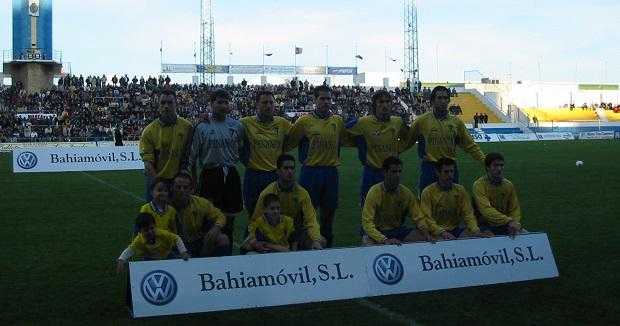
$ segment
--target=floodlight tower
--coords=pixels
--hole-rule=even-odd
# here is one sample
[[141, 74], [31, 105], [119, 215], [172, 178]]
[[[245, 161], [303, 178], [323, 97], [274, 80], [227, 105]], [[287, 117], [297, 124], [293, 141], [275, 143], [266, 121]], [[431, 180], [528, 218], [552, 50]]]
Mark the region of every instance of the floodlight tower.
[[214, 69], [215, 63], [214, 31], [214, 25], [212, 0], [201, 0], [200, 38], [200, 64], [202, 68], [200, 76], [200, 82], [206, 84], [213, 85], [215, 81]]
[[414, 87], [419, 80], [419, 58], [418, 54], [419, 50], [418, 41], [417, 12], [416, 0], [404, 0], [403, 4], [404, 14], [403, 12], [404, 32], [404, 50], [403, 71], [405, 79], [410, 81], [411, 85], [410, 91], [413, 91]]

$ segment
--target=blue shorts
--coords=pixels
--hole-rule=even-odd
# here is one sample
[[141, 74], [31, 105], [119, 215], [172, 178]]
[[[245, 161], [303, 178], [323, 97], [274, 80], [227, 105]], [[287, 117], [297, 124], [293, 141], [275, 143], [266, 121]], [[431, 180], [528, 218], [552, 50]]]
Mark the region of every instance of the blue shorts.
[[251, 216], [253, 213], [256, 205], [260, 194], [268, 185], [277, 180], [277, 173], [274, 171], [261, 171], [250, 169], [246, 169], [244, 176], [243, 185], [243, 198], [245, 206]]
[[465, 229], [466, 228], [455, 227], [457, 228], [455, 228], [451, 230], [446, 230], [447, 232], [451, 234], [455, 237], [457, 238], [462, 234]]
[[[386, 230], [379, 230], [386, 238], [391, 239], [397, 239], [400, 241], [404, 241], [404, 240], [413, 230], [413, 228], [405, 226], [402, 226], [397, 228]], [[361, 228], [360, 231], [360, 235], [365, 236], [363, 235], [367, 235], [363, 228]]]
[[509, 235], [510, 233], [508, 228], [508, 224], [506, 224], [498, 226], [494, 226], [483, 224], [481, 224], [480, 227], [481, 232], [489, 231], [493, 233], [495, 235]]
[[[424, 189], [425, 188], [435, 182], [437, 182], [437, 176], [436, 172], [435, 163], [424, 160], [421, 161], [420, 170], [421, 172], [419, 180], [419, 193], [421, 194]], [[459, 176], [458, 167], [456, 164], [455, 166], [454, 183], [459, 183]]]
[[336, 209], [338, 205], [338, 195], [339, 177], [337, 167], [320, 167], [302, 166], [299, 179], [299, 184], [307, 190], [311, 198], [312, 203], [314, 207], [319, 207], [332, 210]]
[[384, 174], [382, 169], [378, 169], [374, 168], [364, 165], [363, 170], [362, 180], [360, 192], [360, 205], [362, 208], [367, 194], [369, 190], [372, 186], [376, 184], [384, 181]]

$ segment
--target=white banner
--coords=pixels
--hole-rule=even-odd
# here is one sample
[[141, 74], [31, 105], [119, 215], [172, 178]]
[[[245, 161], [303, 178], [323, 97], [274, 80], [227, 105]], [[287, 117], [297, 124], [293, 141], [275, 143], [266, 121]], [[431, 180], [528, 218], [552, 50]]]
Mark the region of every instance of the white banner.
[[546, 233], [533, 233], [518, 236], [514, 239], [503, 237], [408, 244], [400, 246], [378, 246], [271, 254], [192, 259], [188, 261], [176, 260], [130, 262], [130, 278], [134, 317], [139, 317], [239, 309], [324, 301], [433, 290], [557, 277], [558, 272]]
[[482, 132], [478, 132], [480, 133], [472, 133], [471, 135], [475, 142], [479, 143], [488, 142], [498, 142], [500, 141], [497, 134], [489, 134]]
[[591, 132], [583, 132], [579, 133], [579, 139], [614, 139], [614, 135], [615, 135], [613, 131], [595, 131]]
[[76, 148], [91, 147], [95, 147], [98, 145], [94, 142], [25, 142], [23, 143], [0, 143], [0, 152], [10, 152], [16, 149], [39, 148]]
[[99, 147], [77, 148], [35, 149], [18, 149], [13, 151], [13, 172], [17, 173], [24, 172], [50, 172], [83, 171], [120, 170], [128, 170], [143, 169], [143, 163], [140, 157], [137, 146], [124, 146], [122, 147]]
[[503, 142], [520, 141], [538, 141], [538, 137], [533, 133], [513, 133], [511, 134], [498, 134], [498, 136], [499, 140]]
[[546, 133], [537, 133], [537, 135], [538, 139], [542, 141], [543, 140], [574, 140], [574, 135], [570, 132], [548, 132]]

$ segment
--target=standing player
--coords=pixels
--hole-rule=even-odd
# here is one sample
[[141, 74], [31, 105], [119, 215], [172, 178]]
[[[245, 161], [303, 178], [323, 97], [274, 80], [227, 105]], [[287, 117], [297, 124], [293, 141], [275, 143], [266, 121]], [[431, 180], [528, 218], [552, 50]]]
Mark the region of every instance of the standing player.
[[291, 245], [293, 250], [318, 249], [322, 249], [326, 242], [321, 235], [320, 228], [316, 218], [316, 213], [311, 201], [310, 196], [306, 190], [295, 182], [295, 158], [287, 154], [282, 154], [277, 161], [277, 168], [278, 180], [269, 185], [261, 192], [253, 215], [249, 223], [264, 215], [265, 199], [268, 195], [273, 194], [278, 196], [282, 214], [293, 218], [295, 229]]
[[201, 196], [207, 198], [227, 216], [227, 222], [223, 231], [228, 237], [231, 243], [233, 243], [234, 218], [237, 213], [241, 212], [243, 208], [240, 178], [235, 165], [239, 162], [239, 155], [242, 145], [244, 134], [243, 128], [240, 122], [227, 116], [230, 110], [229, 105], [231, 98], [227, 91], [219, 89], [211, 93], [210, 103], [212, 114], [211, 120], [202, 122], [196, 126], [191, 145], [188, 161], [188, 168], [198, 185], [197, 193]]
[[[449, 158], [440, 158], [436, 163], [436, 171], [438, 181], [425, 188], [421, 195], [421, 201], [420, 206], [425, 219], [428, 229], [434, 237], [449, 240], [461, 237], [487, 236], [490, 234], [485, 233], [481, 233], [476, 221], [471, 204], [470, 198], [463, 186], [453, 183], [456, 165], [455, 161]], [[466, 227], [464, 228], [460, 227], [463, 223]]]
[[289, 144], [285, 152], [299, 145], [299, 159], [302, 164], [300, 176], [300, 183], [309, 193], [314, 207], [320, 209], [321, 215], [321, 234], [327, 239], [327, 247], [332, 247], [333, 233], [332, 227], [336, 209], [338, 205], [338, 193], [339, 179], [337, 167], [340, 163], [339, 154], [340, 146], [346, 136], [343, 120], [339, 115], [332, 114], [331, 110], [332, 97], [331, 90], [326, 86], [314, 87], [314, 99], [315, 109], [313, 113], [299, 118], [293, 126], [289, 134]]
[[245, 136], [244, 152], [241, 158], [246, 167], [243, 184], [243, 193], [245, 206], [248, 212], [248, 216], [252, 216], [258, 197], [264, 188], [277, 179], [276, 166], [277, 158], [282, 154], [285, 141], [292, 124], [285, 119], [274, 115], [274, 96], [272, 92], [268, 91], [259, 91], [256, 95], [256, 116], [243, 117], [240, 121], [244, 128]]
[[[400, 244], [404, 242], [422, 241], [430, 239], [423, 216], [420, 210], [418, 198], [405, 186], [400, 183], [403, 164], [401, 160], [395, 157], [388, 157], [383, 163], [384, 181], [372, 186], [369, 191], [362, 210], [362, 228], [363, 232], [362, 241], [363, 245], [382, 244]], [[406, 217], [412, 218], [414, 228], [404, 226]]]
[[140, 139], [139, 148], [141, 157], [144, 162], [144, 166], [146, 178], [146, 201], [150, 202], [152, 198], [150, 190], [151, 184], [155, 178], [161, 178], [170, 181], [179, 171], [184, 162], [187, 147], [192, 131], [192, 126], [189, 121], [181, 117], [177, 117], [176, 109], [177, 103], [176, 94], [171, 90], [164, 90], [159, 97], [159, 118], [150, 123], [143, 131]]
[[353, 120], [347, 123], [347, 131], [354, 140], [358, 148], [359, 157], [363, 165], [363, 173], [360, 194], [360, 202], [362, 206], [370, 187], [384, 180], [384, 172], [382, 169], [382, 165], [385, 159], [392, 156], [398, 156], [402, 142], [406, 136], [407, 128], [403, 121], [400, 117], [391, 116], [392, 110], [392, 98], [389, 92], [383, 90], [379, 90], [372, 95], [372, 114], [358, 119]]
[[[434, 111], [423, 114], [414, 121], [409, 131], [407, 138], [408, 147], [412, 145], [418, 140], [418, 154], [421, 161], [421, 171], [419, 183], [419, 190], [422, 191], [429, 185], [437, 181], [434, 164], [441, 157], [445, 157], [456, 160], [456, 146], [461, 147], [475, 159], [481, 162], [484, 162], [484, 154], [468, 132], [463, 122], [455, 116], [448, 114], [448, 105], [450, 101], [450, 92], [446, 87], [440, 86], [436, 86], [431, 93], [431, 104]], [[459, 179], [458, 170], [455, 164], [454, 179], [457, 184]]]
[[488, 230], [497, 235], [509, 235], [513, 236], [524, 231], [520, 223], [521, 219], [521, 212], [519, 203], [514, 185], [507, 179], [503, 177], [504, 163], [504, 157], [499, 153], [488, 153], [485, 158], [486, 174], [474, 182], [473, 187], [473, 196], [482, 221], [481, 228]]

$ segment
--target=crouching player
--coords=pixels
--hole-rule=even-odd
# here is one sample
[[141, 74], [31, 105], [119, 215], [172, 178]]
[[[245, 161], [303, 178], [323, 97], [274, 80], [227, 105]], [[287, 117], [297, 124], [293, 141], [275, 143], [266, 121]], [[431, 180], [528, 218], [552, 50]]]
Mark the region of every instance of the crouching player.
[[128, 259], [135, 256], [148, 260], [170, 259], [177, 258], [173, 252], [173, 248], [177, 248], [181, 258], [185, 260], [189, 258], [186, 247], [179, 236], [168, 231], [156, 228], [155, 224], [155, 220], [151, 214], [145, 213], [139, 213], [136, 219], [135, 225], [139, 232], [132, 242], [122, 253], [118, 258], [117, 263], [117, 273], [123, 272]]
[[[449, 158], [441, 157], [436, 163], [437, 182], [433, 183], [424, 189], [421, 196], [421, 211], [425, 218], [425, 222], [433, 237], [437, 239], [451, 240], [463, 237], [483, 237], [492, 236], [492, 234], [487, 232], [481, 233], [474, 215], [469, 196], [463, 186], [458, 184], [453, 183], [456, 165], [455, 161]], [[465, 228], [460, 226], [464, 224]]]
[[481, 177], [473, 183], [473, 195], [475, 202], [481, 221], [481, 229], [489, 231], [496, 235], [508, 235], [513, 236], [520, 233], [527, 232], [522, 227], [520, 223], [521, 219], [521, 212], [519, 203], [514, 185], [507, 179], [503, 177], [504, 163], [504, 157], [499, 153], [488, 153], [485, 159], [486, 175]]
[[[418, 199], [408, 188], [400, 183], [403, 164], [401, 160], [395, 157], [388, 157], [383, 162], [384, 181], [374, 185], [369, 190], [365, 200], [362, 212], [362, 239], [363, 245], [385, 244], [400, 244], [404, 242], [425, 241], [431, 240], [430, 236], [426, 229], [426, 225], [420, 210]], [[405, 226], [405, 220], [408, 215], [412, 219], [414, 228]]]
[[279, 199], [276, 194], [270, 193], [265, 195], [262, 202], [263, 208], [263, 215], [255, 218], [249, 225], [249, 235], [242, 246], [249, 254], [256, 253], [283, 252], [291, 251], [289, 240], [294, 232], [294, 222], [291, 217], [280, 214], [281, 209]]

